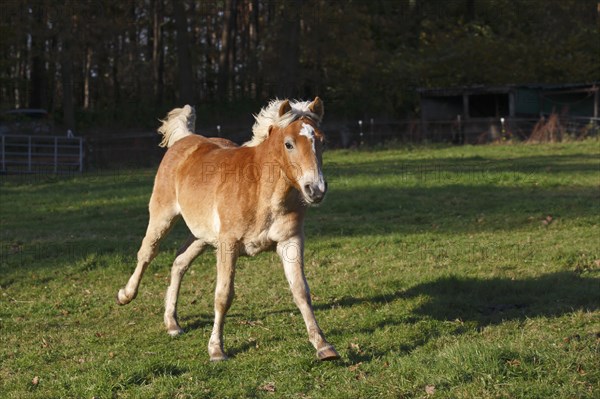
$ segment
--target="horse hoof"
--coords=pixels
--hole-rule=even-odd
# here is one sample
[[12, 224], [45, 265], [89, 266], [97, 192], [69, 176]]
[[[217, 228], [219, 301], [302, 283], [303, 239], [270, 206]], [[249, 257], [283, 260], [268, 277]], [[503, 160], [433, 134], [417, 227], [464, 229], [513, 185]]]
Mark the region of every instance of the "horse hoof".
[[176, 337], [183, 334], [185, 332], [180, 328], [176, 329], [172, 329], [167, 331], [168, 334], [172, 337]]
[[223, 355], [219, 355], [211, 356], [210, 359], [211, 362], [216, 362], [225, 361], [229, 359], [227, 355], [221, 354]]
[[117, 304], [123, 306], [121, 305], [125, 305], [131, 302], [135, 297], [135, 294], [132, 298], [128, 298], [125, 293], [125, 291], [124, 289], [120, 289], [117, 294], [116, 299]]
[[333, 346], [329, 345], [317, 351], [317, 356], [319, 360], [324, 361], [328, 361], [335, 360], [340, 358], [340, 356], [334, 348]]

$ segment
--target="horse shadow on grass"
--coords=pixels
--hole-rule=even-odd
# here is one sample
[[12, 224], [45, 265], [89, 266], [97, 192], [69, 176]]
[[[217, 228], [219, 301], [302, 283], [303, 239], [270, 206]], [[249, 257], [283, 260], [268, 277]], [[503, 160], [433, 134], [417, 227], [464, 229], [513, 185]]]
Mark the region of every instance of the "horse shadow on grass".
[[[351, 363], [366, 362], [385, 355], [390, 350], [407, 353], [444, 334], [460, 335], [475, 330], [480, 331], [488, 326], [498, 325], [510, 321], [519, 321], [539, 317], [553, 318], [580, 311], [586, 312], [597, 311], [600, 307], [600, 278], [589, 277], [584, 274], [568, 271], [562, 271], [529, 278], [520, 279], [498, 278], [477, 278], [458, 276], [448, 276], [406, 288], [402, 288], [402, 283], [397, 282], [397, 290], [391, 293], [364, 297], [345, 297], [330, 304], [317, 304], [315, 308], [322, 311], [333, 311], [337, 307], [358, 307], [364, 305], [380, 307], [389, 306], [399, 306], [398, 302], [419, 298], [423, 299], [421, 305], [411, 311], [409, 315], [405, 314], [374, 322], [364, 321], [360, 326], [328, 331], [330, 337], [345, 336], [355, 334], [372, 334], [379, 330], [388, 329], [392, 332], [394, 327], [423, 322], [423, 330], [407, 339], [400, 337], [395, 347], [362, 352], [349, 350], [349, 359]], [[455, 322], [451, 329], [432, 327], [431, 320]]]
[[[214, 314], [208, 313], [200, 314], [181, 317], [181, 325], [185, 334], [193, 333], [197, 331], [212, 328], [214, 320]], [[246, 341], [234, 343], [226, 342], [226, 353], [229, 358], [234, 358], [239, 354], [244, 353], [256, 347], [256, 343], [252, 341]], [[249, 323], [243, 321], [245, 320], [244, 315], [234, 312], [232, 312], [227, 315], [226, 325], [232, 324], [236, 325]], [[279, 338], [273, 336], [270, 339], [271, 343]], [[240, 328], [237, 326], [233, 328]]]
[[204, 329], [212, 326], [214, 320], [212, 315], [208, 314], [198, 314], [194, 315], [180, 317], [181, 326], [186, 334], [198, 330]]
[[[421, 304], [408, 313], [400, 312], [390, 318], [390, 312], [385, 312], [385, 319], [364, 318], [359, 325], [348, 325], [342, 329], [329, 329], [325, 331], [332, 343], [340, 344], [343, 337], [357, 334], [370, 335], [382, 330], [389, 330], [391, 335], [395, 329], [412, 325], [416, 326], [408, 337], [399, 336], [393, 347], [363, 351], [349, 347], [346, 364], [367, 362], [386, 355], [390, 350], [407, 354], [430, 341], [446, 334], [458, 335], [511, 321], [519, 321], [539, 317], [553, 318], [580, 311], [589, 312], [600, 310], [600, 278], [573, 271], [562, 271], [524, 279], [499, 278], [477, 278], [452, 275], [408, 287], [400, 281], [390, 282], [387, 287], [393, 289], [388, 293], [363, 297], [347, 296], [332, 301], [315, 303], [313, 307], [317, 313], [335, 312], [337, 308], [369, 307], [369, 312], [376, 313], [377, 308], [392, 307], [402, 307], [402, 301], [407, 303], [418, 298]], [[211, 327], [213, 322], [211, 314], [182, 317], [182, 325], [186, 333]], [[249, 342], [228, 347], [228, 355], [234, 357], [251, 349], [255, 345]], [[293, 306], [277, 311], [266, 310], [258, 318], [275, 313], [289, 314], [298, 311]], [[228, 319], [231, 324], [244, 315], [232, 313]], [[454, 322], [451, 327], [437, 325], [430, 321]]]

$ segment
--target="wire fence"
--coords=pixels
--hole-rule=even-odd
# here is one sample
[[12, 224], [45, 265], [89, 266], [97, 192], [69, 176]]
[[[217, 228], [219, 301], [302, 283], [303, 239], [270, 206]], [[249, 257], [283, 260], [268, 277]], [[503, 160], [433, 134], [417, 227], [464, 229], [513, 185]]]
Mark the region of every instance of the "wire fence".
[[[442, 143], [465, 144], [483, 144], [510, 140], [521, 141], [528, 141], [535, 130], [545, 126], [547, 121], [551, 120], [552, 114], [539, 119], [529, 118], [473, 118], [465, 121], [458, 117], [452, 120], [423, 121], [419, 120], [391, 121], [377, 121], [373, 119], [366, 121], [359, 120], [352, 126], [343, 126], [333, 129], [333, 138], [331, 132], [327, 131], [329, 140], [333, 142], [334, 147], [348, 147], [366, 145], [374, 145], [391, 141], [406, 143]], [[552, 128], [558, 131], [558, 137], [579, 139], [600, 134], [600, 118], [570, 117], [572, 118], [558, 118], [558, 123], [552, 124]]]
[[[561, 118], [552, 115], [540, 119], [524, 118], [481, 118], [464, 121], [459, 117], [453, 120], [423, 121], [415, 119], [405, 120], [377, 120], [373, 118], [351, 122], [345, 121], [324, 122], [322, 128], [327, 137], [327, 148], [354, 148], [379, 145], [392, 142], [399, 143], [430, 143], [481, 144], [511, 140], [527, 142], [535, 131], [555, 129], [546, 136], [561, 140], [568, 138], [579, 139], [586, 137], [598, 137], [600, 133], [600, 118]], [[79, 173], [85, 170], [90, 172], [108, 170], [157, 167], [166, 149], [159, 147], [160, 137], [155, 131], [140, 132], [93, 137], [87, 139], [59, 137], [14, 135], [1, 137], [0, 148], [0, 171], [4, 173]], [[197, 133], [209, 137], [224, 137], [240, 144], [250, 139], [251, 133], [248, 126], [228, 125], [198, 127]]]

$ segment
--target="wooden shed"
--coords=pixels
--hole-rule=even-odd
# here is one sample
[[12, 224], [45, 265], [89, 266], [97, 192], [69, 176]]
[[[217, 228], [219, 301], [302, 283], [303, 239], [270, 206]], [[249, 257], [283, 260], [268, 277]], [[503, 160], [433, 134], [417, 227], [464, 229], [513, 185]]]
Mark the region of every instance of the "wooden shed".
[[459, 128], [462, 137], [451, 137], [452, 140], [464, 141], [487, 130], [502, 129], [501, 123], [514, 123], [535, 121], [554, 112], [565, 118], [578, 119], [586, 122], [598, 123], [600, 114], [600, 82], [561, 84], [537, 84], [494, 86], [469, 86], [450, 88], [419, 88], [422, 134], [426, 137], [437, 138], [443, 129], [448, 133], [448, 124]]

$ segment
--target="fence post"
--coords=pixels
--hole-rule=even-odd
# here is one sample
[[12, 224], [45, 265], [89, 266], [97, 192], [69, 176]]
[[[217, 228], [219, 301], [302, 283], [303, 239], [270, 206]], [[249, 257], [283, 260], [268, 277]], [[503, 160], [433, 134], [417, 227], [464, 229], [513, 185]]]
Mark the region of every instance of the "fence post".
[[31, 136], [28, 136], [28, 171], [31, 172], [32, 170], [32, 140]]
[[457, 118], [458, 135], [457, 140], [458, 144], [463, 144], [463, 133], [462, 118], [460, 113], [459, 115], [458, 113]]
[[54, 173], [57, 174], [58, 164], [58, 137], [55, 136], [54, 139]]
[[2, 171], [5, 172], [6, 172], [6, 168], [5, 151], [5, 136], [1, 136], [1, 146], [2, 164]]
[[83, 171], [83, 138], [80, 137], [79, 140], [79, 172], [82, 173]]
[[363, 121], [361, 120], [358, 121], [359, 129], [359, 138], [360, 136], [359, 142], [359, 146], [362, 146], [364, 143], [364, 136], [362, 126], [363, 128]]

